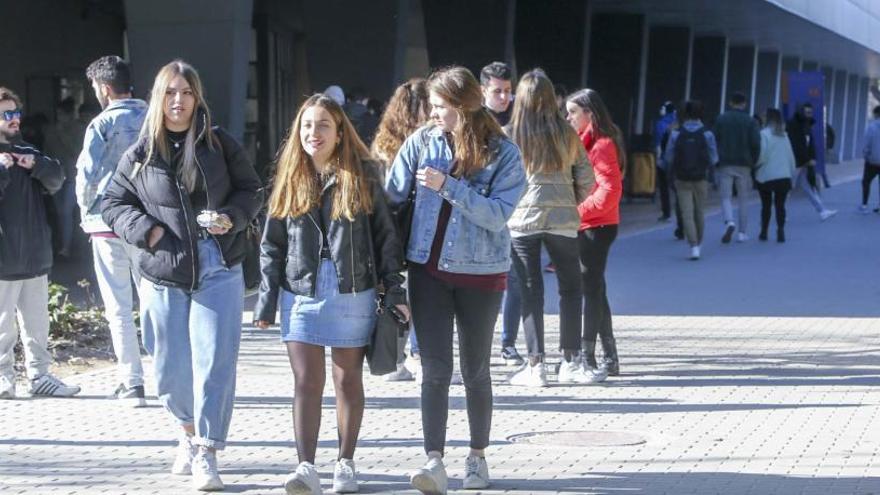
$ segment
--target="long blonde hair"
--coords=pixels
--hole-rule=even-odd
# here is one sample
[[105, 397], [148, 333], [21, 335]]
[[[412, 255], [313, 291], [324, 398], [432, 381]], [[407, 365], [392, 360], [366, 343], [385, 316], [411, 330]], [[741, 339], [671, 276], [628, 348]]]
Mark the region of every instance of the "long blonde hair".
[[195, 188], [198, 175], [198, 164], [195, 150], [197, 138], [198, 120], [204, 118], [204, 139], [210, 149], [214, 150], [214, 138], [210, 113], [205, 99], [203, 86], [196, 70], [190, 64], [178, 59], [162, 67], [156, 76], [151, 92], [149, 106], [140, 135], [148, 137], [146, 156], [144, 163], [148, 163], [157, 153], [166, 163], [171, 164], [171, 151], [168, 143], [164, 111], [166, 92], [173, 79], [181, 75], [188, 83], [193, 93], [195, 103], [189, 127], [187, 131], [183, 151], [183, 155], [178, 172], [178, 177], [187, 191], [192, 192]]
[[482, 92], [478, 81], [468, 69], [458, 66], [437, 70], [428, 80], [428, 89], [444, 100], [457, 113], [458, 121], [454, 134], [454, 144], [455, 163], [451, 174], [456, 177], [471, 176], [484, 167], [492, 160], [494, 151], [490, 145], [491, 141], [503, 135], [503, 131], [497, 122], [482, 105]]
[[405, 139], [417, 129], [428, 121], [430, 113], [426, 80], [421, 78], [413, 78], [398, 87], [393, 94], [381, 119], [376, 135], [372, 144], [372, 150], [375, 155], [384, 162], [385, 167], [389, 166], [396, 156]]
[[575, 163], [581, 144], [576, 133], [559, 113], [553, 84], [541, 69], [535, 69], [523, 75], [517, 86], [509, 131], [509, 136], [520, 148], [527, 173], [548, 172], [557, 172]]
[[335, 220], [343, 217], [351, 221], [361, 212], [372, 213], [373, 203], [365, 167], [370, 166], [363, 161], [370, 159], [369, 150], [359, 137], [355, 129], [337, 102], [322, 94], [315, 94], [308, 98], [299, 109], [285, 142], [277, 155], [277, 170], [269, 202], [269, 215], [276, 218], [295, 217], [303, 215], [320, 204], [322, 190], [318, 174], [312, 163], [312, 159], [303, 148], [300, 133], [303, 115], [307, 109], [317, 105], [328, 111], [335, 122], [341, 139], [329, 159], [336, 174], [337, 183], [332, 200], [331, 218]]

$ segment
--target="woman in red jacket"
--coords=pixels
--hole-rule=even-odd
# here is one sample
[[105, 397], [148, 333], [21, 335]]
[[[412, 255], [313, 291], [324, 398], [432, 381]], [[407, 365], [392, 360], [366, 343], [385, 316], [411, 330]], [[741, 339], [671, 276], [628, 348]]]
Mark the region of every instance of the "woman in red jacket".
[[[622, 191], [622, 171], [625, 166], [625, 153], [620, 129], [613, 123], [607, 108], [598, 93], [590, 89], [583, 89], [568, 97], [566, 103], [567, 119], [580, 137], [592, 165], [596, 180], [590, 194], [578, 207], [581, 219], [579, 237], [580, 259], [585, 302], [583, 339], [585, 363], [588, 368], [614, 376], [619, 375], [619, 363], [616, 345], [612, 330], [611, 312], [606, 293], [605, 270], [610, 247], [617, 235], [619, 220], [619, 203]], [[595, 351], [597, 334], [601, 339], [604, 356], [601, 366], [597, 365]]]

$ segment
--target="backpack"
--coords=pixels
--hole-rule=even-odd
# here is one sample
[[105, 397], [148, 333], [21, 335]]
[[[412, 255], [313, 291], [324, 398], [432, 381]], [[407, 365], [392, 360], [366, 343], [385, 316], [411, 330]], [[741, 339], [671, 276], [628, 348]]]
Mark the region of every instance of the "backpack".
[[689, 131], [685, 128], [681, 128], [674, 146], [673, 171], [675, 179], [685, 181], [692, 181], [705, 180], [710, 163], [708, 143], [705, 136], [705, 128], [701, 127], [694, 131]]

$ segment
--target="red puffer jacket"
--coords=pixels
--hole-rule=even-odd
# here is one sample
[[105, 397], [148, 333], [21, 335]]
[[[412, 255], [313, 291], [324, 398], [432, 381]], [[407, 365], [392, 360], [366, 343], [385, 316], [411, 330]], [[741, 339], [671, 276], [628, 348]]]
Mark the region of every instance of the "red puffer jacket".
[[581, 220], [580, 230], [608, 225], [619, 225], [619, 204], [622, 193], [622, 176], [619, 164], [617, 149], [612, 139], [604, 136], [597, 136], [592, 132], [592, 127], [588, 126], [580, 135], [581, 140], [585, 148], [594, 172], [596, 181], [589, 195], [578, 207]]

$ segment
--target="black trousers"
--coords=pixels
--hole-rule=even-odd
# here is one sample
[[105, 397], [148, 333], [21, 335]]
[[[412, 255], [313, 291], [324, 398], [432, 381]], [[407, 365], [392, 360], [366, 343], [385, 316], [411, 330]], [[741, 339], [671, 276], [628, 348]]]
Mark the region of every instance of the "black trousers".
[[412, 264], [408, 272], [408, 283], [414, 328], [419, 345], [423, 376], [421, 388], [421, 409], [425, 452], [444, 451], [447, 431], [449, 387], [453, 370], [453, 329], [457, 325], [462, 377], [464, 382], [470, 431], [470, 448], [481, 449], [488, 447], [493, 404], [490, 365], [491, 350], [495, 324], [501, 304], [502, 292], [457, 287], [433, 277], [422, 265]]
[[788, 194], [791, 189], [791, 180], [783, 178], [760, 183], [757, 186], [761, 200], [761, 232], [766, 234], [770, 222], [771, 214], [771, 208], [775, 208], [777, 229], [783, 229], [785, 224], [786, 216], [785, 202]]
[[618, 230], [618, 225], [609, 225], [587, 229], [579, 233], [579, 241], [581, 272], [585, 306], [583, 316], [583, 341], [588, 342], [595, 342], [598, 334], [605, 339], [613, 338], [611, 311], [607, 297], [605, 274], [610, 247], [616, 238]]
[[555, 266], [559, 289], [560, 327], [560, 348], [578, 351], [581, 347], [582, 293], [578, 254], [578, 238], [543, 233], [512, 239], [513, 267], [518, 276], [522, 298], [522, 312], [528, 352], [530, 356], [543, 356], [545, 351], [544, 340], [544, 292], [543, 269], [541, 261], [541, 246], [546, 246], [550, 259]]
[[870, 187], [875, 177], [880, 176], [880, 165], [875, 165], [866, 161], [864, 165], [862, 184], [862, 204], [867, 205], [870, 193]]
[[661, 206], [661, 212], [662, 216], [667, 218], [671, 216], [670, 187], [671, 186], [666, 170], [660, 167], [656, 167], [657, 187], [658, 187]]

